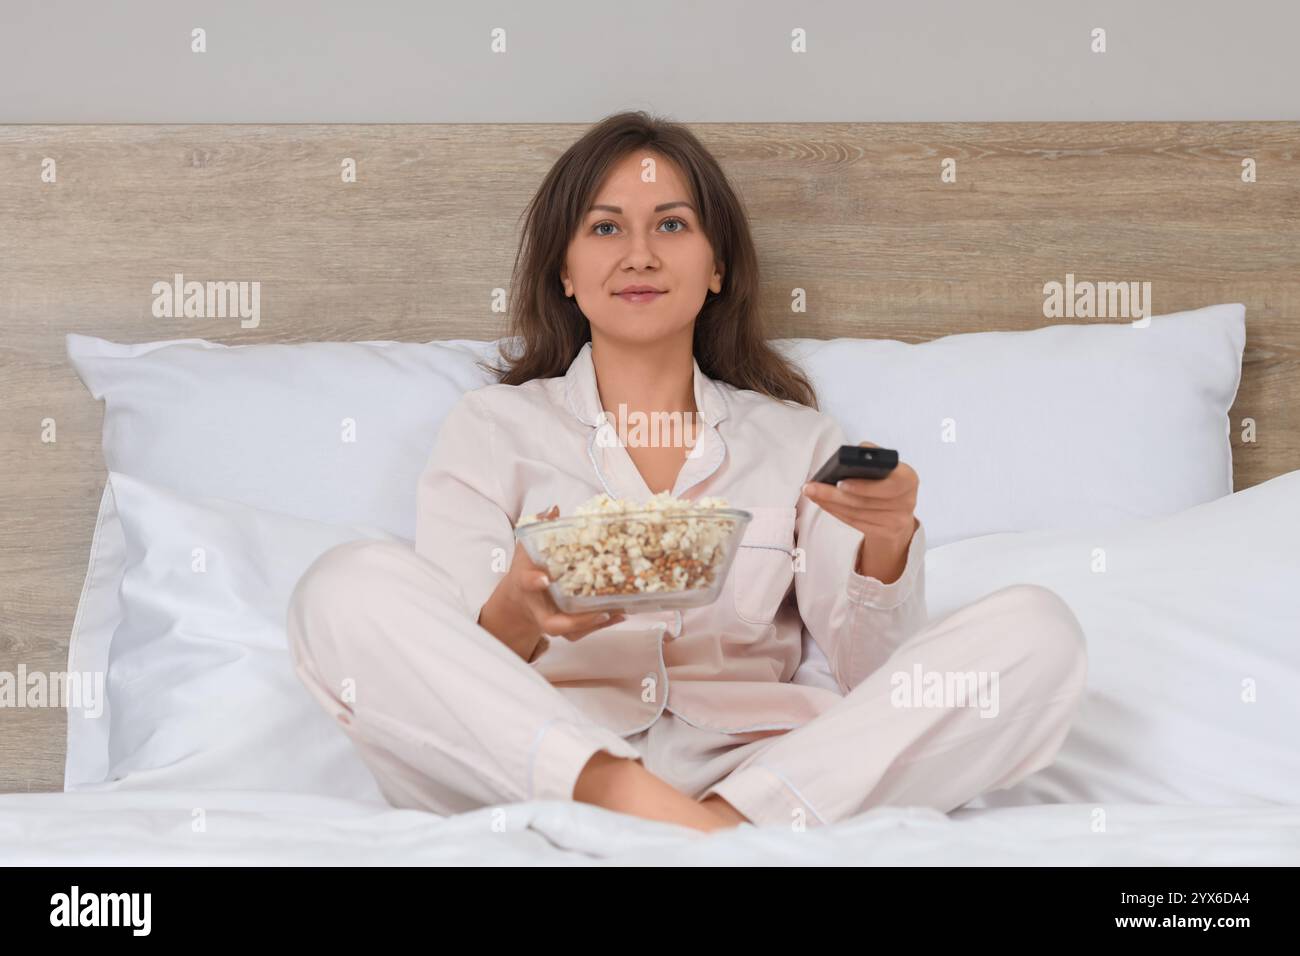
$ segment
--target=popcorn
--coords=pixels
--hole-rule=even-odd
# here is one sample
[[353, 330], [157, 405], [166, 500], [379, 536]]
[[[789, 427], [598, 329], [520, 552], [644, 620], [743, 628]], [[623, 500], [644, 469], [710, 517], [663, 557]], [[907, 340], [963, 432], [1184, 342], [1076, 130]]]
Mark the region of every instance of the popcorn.
[[[538, 532], [537, 548], [544, 557], [547, 575], [569, 596], [638, 595], [703, 589], [714, 585], [716, 570], [727, 554], [727, 544], [737, 522], [698, 513], [731, 507], [724, 497], [706, 497], [695, 501], [675, 498], [663, 491], [641, 503], [599, 494], [578, 507], [562, 527]], [[522, 517], [515, 526], [522, 527], [544, 520], [535, 515]]]

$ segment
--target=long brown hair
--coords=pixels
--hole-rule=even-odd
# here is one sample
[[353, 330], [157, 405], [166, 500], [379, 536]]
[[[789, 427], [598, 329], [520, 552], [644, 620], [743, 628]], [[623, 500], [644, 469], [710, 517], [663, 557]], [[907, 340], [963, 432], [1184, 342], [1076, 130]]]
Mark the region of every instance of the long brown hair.
[[568, 245], [610, 169], [631, 151], [649, 150], [676, 163], [688, 183], [704, 232], [724, 270], [721, 293], [709, 292], [694, 325], [693, 354], [702, 372], [711, 378], [781, 400], [818, 408], [815, 390], [805, 374], [769, 345], [763, 334], [758, 311], [759, 275], [757, 258], [744, 207], [715, 158], [686, 127], [639, 111], [614, 113], [596, 124], [566, 150], [551, 168], [524, 213], [525, 221], [511, 281], [507, 335], [519, 338], [513, 355], [502, 354], [506, 368], [484, 364], [504, 384], [518, 385], [534, 379], [562, 376], [590, 337], [590, 325], [575, 300], [565, 297], [559, 278]]

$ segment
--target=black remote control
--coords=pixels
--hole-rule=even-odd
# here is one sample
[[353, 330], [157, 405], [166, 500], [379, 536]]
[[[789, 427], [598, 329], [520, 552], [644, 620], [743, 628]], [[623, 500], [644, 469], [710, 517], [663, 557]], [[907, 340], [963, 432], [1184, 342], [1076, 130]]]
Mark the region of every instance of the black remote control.
[[843, 445], [822, 467], [811, 480], [832, 485], [843, 479], [881, 479], [887, 477], [898, 464], [898, 451], [893, 449], [852, 445]]

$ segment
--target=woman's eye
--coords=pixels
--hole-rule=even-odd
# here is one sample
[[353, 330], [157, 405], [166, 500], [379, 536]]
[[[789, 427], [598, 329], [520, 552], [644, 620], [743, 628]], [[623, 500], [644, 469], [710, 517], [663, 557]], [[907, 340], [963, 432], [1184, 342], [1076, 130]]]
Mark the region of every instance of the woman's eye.
[[[593, 230], [597, 235], [606, 236], [613, 234], [608, 232], [600, 232], [601, 227], [606, 226], [614, 227], [613, 223], [609, 221], [603, 221], [593, 226]], [[675, 230], [670, 230], [670, 232], [679, 232], [686, 228], [687, 223], [679, 217], [671, 217], [665, 221], [664, 225], [671, 223], [678, 223], [682, 228]]]

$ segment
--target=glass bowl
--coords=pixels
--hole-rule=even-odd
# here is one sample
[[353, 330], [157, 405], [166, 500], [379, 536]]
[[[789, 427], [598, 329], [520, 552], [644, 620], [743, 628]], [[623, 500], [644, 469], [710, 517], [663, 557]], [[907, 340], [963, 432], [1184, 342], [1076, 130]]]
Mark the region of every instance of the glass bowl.
[[629, 614], [701, 607], [717, 600], [752, 513], [734, 508], [703, 508], [666, 511], [642, 510], [617, 513], [578, 515], [529, 522], [514, 529], [530, 560], [544, 570], [551, 580], [548, 590], [558, 608], [565, 613], [624, 610]]

